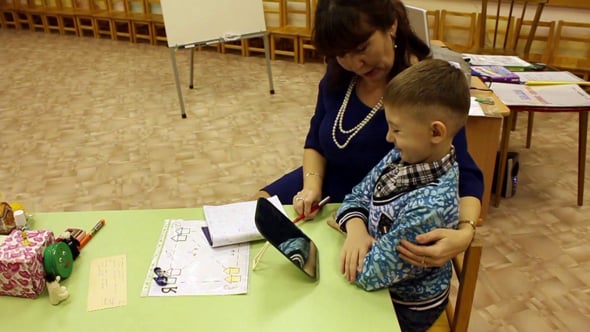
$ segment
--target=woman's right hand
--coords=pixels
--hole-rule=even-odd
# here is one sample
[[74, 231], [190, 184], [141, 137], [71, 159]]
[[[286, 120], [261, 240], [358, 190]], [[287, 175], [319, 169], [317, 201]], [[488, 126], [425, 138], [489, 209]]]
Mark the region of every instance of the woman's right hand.
[[312, 219], [317, 213], [317, 211], [311, 213], [311, 209], [313, 205], [318, 203], [321, 199], [321, 192], [314, 190], [304, 188], [296, 194], [293, 198], [293, 205], [294, 209], [298, 215], [304, 214], [304, 219], [307, 220]]

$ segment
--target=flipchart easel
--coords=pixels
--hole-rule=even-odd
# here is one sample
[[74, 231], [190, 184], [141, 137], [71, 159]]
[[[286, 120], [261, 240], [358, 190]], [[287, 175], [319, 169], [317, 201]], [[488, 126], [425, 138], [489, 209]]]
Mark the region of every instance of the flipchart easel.
[[193, 90], [194, 66], [194, 51], [197, 46], [259, 37], [263, 39], [266, 64], [270, 90], [270, 94], [274, 94], [274, 89], [270, 61], [269, 47], [262, 1], [258, 0], [202, 0], [197, 2], [190, 0], [161, 0], [162, 13], [164, 18], [166, 32], [177, 92], [178, 94], [182, 119], [187, 117], [179, 77], [176, 58], [176, 52], [181, 49], [190, 49], [190, 80], [189, 88]]

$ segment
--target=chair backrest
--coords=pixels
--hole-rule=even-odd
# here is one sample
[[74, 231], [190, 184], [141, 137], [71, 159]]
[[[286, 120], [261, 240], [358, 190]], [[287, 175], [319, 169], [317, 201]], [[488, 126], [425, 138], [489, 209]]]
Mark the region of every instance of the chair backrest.
[[[446, 313], [441, 316], [427, 332], [440, 332], [444, 331], [459, 332], [467, 332], [468, 328], [478, 275], [482, 250], [482, 246], [477, 237], [465, 252], [459, 255], [452, 260], [453, 268], [458, 285], [456, 294], [452, 292], [446, 309]], [[456, 300], [452, 301], [453, 297]]]
[[556, 36], [553, 49], [549, 63], [558, 68], [571, 71], [575, 73], [580, 73], [586, 80], [590, 79], [590, 22], [570, 22], [560, 20], [557, 24]]
[[453, 309], [452, 303], [447, 308], [447, 314], [451, 327], [451, 331], [456, 332], [466, 332], [468, 328], [478, 276], [482, 251], [482, 245], [476, 238], [468, 249], [461, 255], [453, 259], [453, 267], [459, 283], [456, 301]]
[[285, 4], [284, 4], [286, 23], [287, 26], [303, 27], [308, 29], [312, 26], [311, 7], [311, 0], [283, 0]]
[[512, 17], [515, 21], [509, 20], [505, 29], [501, 29], [502, 24], [499, 19], [492, 22], [493, 29], [488, 29], [489, 19], [484, 20], [480, 20], [478, 43], [479, 53], [504, 54], [515, 54], [518, 42], [524, 38], [514, 38], [513, 42], [509, 43], [510, 38], [504, 34], [513, 32], [515, 36], [521, 36], [521, 26], [511, 27], [517, 19], [523, 20], [528, 19], [532, 15], [528, 37], [524, 39], [523, 57], [527, 58], [536, 32], [537, 26], [544, 8], [548, 0], [482, 0], [481, 17], [488, 17], [488, 4], [493, 1], [496, 2], [496, 6], [495, 11], [489, 14], [495, 18], [508, 17]]
[[[537, 30], [532, 42], [528, 57], [523, 60], [531, 62], [542, 62], [548, 64], [550, 60], [551, 53], [553, 49], [554, 44], [556, 21], [539, 21], [537, 25]], [[519, 19], [516, 24], [517, 26], [521, 26], [521, 34], [514, 38], [524, 39], [528, 38], [529, 33], [532, 21], [528, 20], [523, 21]], [[517, 53], [523, 53], [524, 44], [517, 41]]]
[[475, 44], [477, 16], [476, 13], [472, 13], [451, 11], [443, 9], [441, 13], [439, 31], [439, 38], [451, 49], [456, 52], [465, 52], [471, 50]]
[[428, 10], [427, 12], [428, 20], [428, 24], [430, 31], [430, 36], [431, 40], [438, 40], [439, 38], [440, 13], [440, 10]]
[[285, 5], [284, 0], [262, 0], [265, 19], [267, 29], [268, 28], [277, 28], [282, 27], [286, 25], [286, 15], [284, 5]]

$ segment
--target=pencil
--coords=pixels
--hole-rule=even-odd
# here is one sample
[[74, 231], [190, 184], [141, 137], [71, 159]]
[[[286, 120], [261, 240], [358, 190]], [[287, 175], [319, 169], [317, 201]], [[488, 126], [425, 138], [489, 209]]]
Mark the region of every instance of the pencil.
[[[257, 254], [254, 259], [252, 270], [255, 270], [256, 267], [261, 258], [270, 245], [270, 241], [266, 241], [264, 245], [261, 249]], [[325, 205], [330, 201], [330, 196], [328, 196], [323, 199], [316, 205], [312, 206], [310, 213], [312, 213], [323, 207]], [[305, 216], [303, 212], [300, 215], [296, 217], [293, 221], [293, 223], [297, 223], [302, 220]]]

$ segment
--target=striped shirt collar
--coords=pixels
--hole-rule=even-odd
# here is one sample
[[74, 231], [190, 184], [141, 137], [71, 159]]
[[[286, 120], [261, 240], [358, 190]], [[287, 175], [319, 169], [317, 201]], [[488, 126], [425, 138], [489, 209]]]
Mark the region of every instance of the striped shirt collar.
[[386, 166], [377, 181], [374, 191], [374, 201], [388, 199], [400, 193], [408, 192], [426, 185], [431, 182], [435, 181], [448, 171], [453, 165], [456, 159], [455, 149], [452, 145], [450, 151], [442, 158], [433, 162], [413, 164], [406, 164], [401, 161], [401, 156]]

